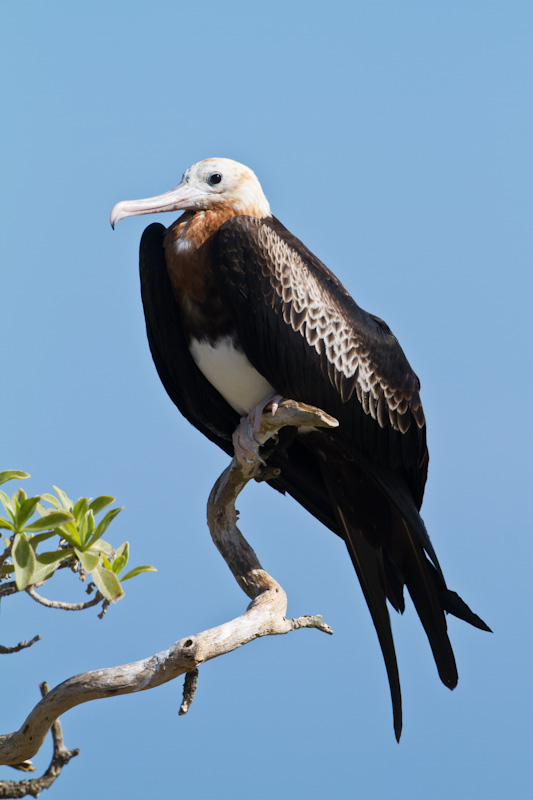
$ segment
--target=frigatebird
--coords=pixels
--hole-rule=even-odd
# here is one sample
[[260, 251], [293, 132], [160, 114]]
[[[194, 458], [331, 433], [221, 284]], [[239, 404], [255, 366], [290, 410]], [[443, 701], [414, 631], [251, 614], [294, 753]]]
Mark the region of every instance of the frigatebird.
[[176, 189], [152, 198], [117, 203], [111, 214], [111, 226], [124, 217], [170, 211], [185, 211], [168, 229], [156, 222], [145, 229], [140, 246], [140, 279], [148, 340], [157, 371], [170, 398], [192, 424], [231, 456], [235, 447], [254, 449], [253, 436], [245, 437], [249, 419], [252, 432], [262, 411], [271, 403], [272, 413], [282, 397], [320, 407], [339, 421], [338, 429], [313, 429], [281, 436], [269, 456], [269, 464], [282, 471], [270, 484], [288, 494], [345, 541], [376, 628], [387, 671], [392, 701], [395, 736], [399, 740], [402, 724], [401, 694], [396, 657], [386, 600], [399, 613], [405, 609], [403, 590], [406, 585], [428, 638], [442, 683], [453, 690], [459, 678], [446, 624], [446, 611], [483, 630], [491, 630], [446, 583], [420, 513], [428, 467], [425, 420], [419, 394], [420, 384], [395, 336], [382, 319], [359, 308], [337, 277], [271, 214], [270, 206], [254, 173], [243, 165], [225, 158], [208, 158], [188, 168]]

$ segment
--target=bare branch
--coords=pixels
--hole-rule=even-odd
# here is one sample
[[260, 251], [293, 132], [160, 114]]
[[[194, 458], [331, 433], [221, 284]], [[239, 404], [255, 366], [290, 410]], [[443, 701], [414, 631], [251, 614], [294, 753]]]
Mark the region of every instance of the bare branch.
[[29, 647], [42, 638], [40, 634], [38, 634], [28, 641], [21, 641], [16, 645], [11, 647], [5, 646], [0, 645], [0, 654], [8, 654], [18, 652], [24, 649]]
[[[314, 628], [329, 634], [333, 633], [319, 616], [301, 617], [293, 620], [285, 618], [287, 601], [284, 590], [262, 567], [256, 555], [236, 526], [235, 499], [247, 482], [258, 474], [263, 466], [259, 457], [250, 462], [236, 456], [215, 484], [208, 501], [208, 522], [213, 539], [240, 586], [253, 601], [244, 614], [217, 627], [181, 639], [166, 650], [137, 662], [80, 674], [67, 680], [48, 693], [32, 711], [19, 731], [0, 737], [0, 764], [18, 764], [34, 755], [40, 748], [54, 720], [70, 708], [92, 700], [146, 690], [167, 682], [185, 673], [193, 673], [200, 664], [234, 650], [262, 636], [284, 634], [304, 627]], [[266, 412], [262, 417], [258, 438], [262, 443], [289, 424], [295, 426], [336, 427], [337, 421], [318, 409], [291, 401], [283, 401], [275, 415]]]
[[[285, 601], [284, 615], [286, 608], [286, 597], [280, 586], [263, 570], [255, 553], [236, 526], [237, 516], [235, 502], [237, 497], [249, 480], [260, 475], [263, 470], [263, 464], [259, 457], [250, 462], [236, 455], [229, 466], [216, 482], [209, 497], [207, 513], [209, 527], [214, 543], [228, 565], [242, 590], [252, 599], [268, 590], [279, 595], [277, 606], [280, 611]], [[279, 406], [275, 415], [265, 411], [261, 419], [260, 431], [256, 438], [259, 442], [264, 443], [282, 428], [287, 426], [304, 427], [308, 426], [321, 427], [335, 427], [339, 424], [334, 418], [317, 408], [290, 400], [284, 400]]]
[[14, 580], [9, 582], [0, 584], [0, 598], [16, 593], [19, 591]]
[[[53, 756], [47, 771], [39, 778], [20, 781], [0, 781], [0, 798], [21, 798], [27, 796], [37, 797], [43, 789], [49, 788], [59, 776], [63, 767], [80, 752], [79, 748], [68, 750], [64, 743], [61, 724], [57, 719], [51, 726], [53, 745]], [[26, 760], [11, 766], [25, 772], [32, 772], [36, 770], [30, 761]], [[44, 682], [40, 685], [41, 693], [43, 698], [49, 693], [48, 683]]]
[[101, 602], [104, 598], [99, 592], [90, 601], [79, 603], [72, 603], [61, 601], [56, 601], [43, 597], [36, 592], [34, 586], [28, 586], [25, 590], [30, 597], [37, 602], [46, 607], [71, 611], [77, 611], [86, 609], [94, 606]]

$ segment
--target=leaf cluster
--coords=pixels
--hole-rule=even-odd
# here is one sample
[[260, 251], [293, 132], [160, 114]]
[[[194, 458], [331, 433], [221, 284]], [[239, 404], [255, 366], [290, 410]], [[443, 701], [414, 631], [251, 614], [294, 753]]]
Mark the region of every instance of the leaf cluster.
[[[30, 497], [20, 488], [10, 497], [0, 489], [0, 498], [7, 516], [0, 516], [0, 528], [8, 532], [5, 540], [5, 550], [0, 556], [0, 582], [14, 574], [16, 589], [20, 591], [49, 580], [58, 568], [69, 567], [84, 580], [87, 576], [107, 602], [115, 602], [125, 595], [121, 583], [143, 572], [155, 571], [154, 566], [142, 565], [125, 572], [129, 559], [129, 542], [125, 542], [116, 549], [103, 537], [111, 523], [123, 508], [112, 508], [99, 519], [99, 515], [115, 501], [114, 497], [103, 495], [96, 498], [82, 497], [75, 503], [60, 489], [54, 486], [55, 494], [47, 493]], [[0, 471], [0, 485], [10, 480], [29, 478], [28, 473], [16, 470]]]

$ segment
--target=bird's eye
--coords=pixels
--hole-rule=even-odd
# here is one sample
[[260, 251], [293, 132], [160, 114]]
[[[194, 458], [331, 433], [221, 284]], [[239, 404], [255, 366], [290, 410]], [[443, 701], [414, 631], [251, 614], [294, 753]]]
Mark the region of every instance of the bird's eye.
[[210, 175], [209, 176], [207, 180], [210, 185], [215, 185], [220, 183], [222, 179], [222, 175], [217, 172], [215, 172]]

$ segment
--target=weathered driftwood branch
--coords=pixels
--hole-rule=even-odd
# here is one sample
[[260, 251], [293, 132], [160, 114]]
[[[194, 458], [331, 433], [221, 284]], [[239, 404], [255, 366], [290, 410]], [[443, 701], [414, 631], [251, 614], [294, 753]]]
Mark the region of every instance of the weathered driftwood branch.
[[[51, 727], [53, 746], [53, 755], [49, 766], [45, 773], [39, 778], [35, 778], [19, 781], [0, 781], [0, 798], [21, 798], [27, 796], [37, 797], [43, 789], [49, 788], [59, 776], [63, 767], [74, 757], [80, 753], [79, 749], [68, 750], [64, 743], [62, 729], [59, 720], [55, 720]], [[12, 766], [24, 772], [32, 772], [36, 770], [29, 760]], [[49, 690], [48, 684], [44, 681], [40, 686], [42, 696], [45, 697]]]
[[[0, 736], [0, 764], [18, 765], [37, 753], [54, 721], [70, 708], [88, 701], [150, 689], [186, 673], [193, 673], [200, 664], [229, 652], [261, 636], [283, 634], [304, 627], [315, 628], [327, 633], [333, 633], [319, 616], [308, 616], [292, 619], [285, 619], [287, 601], [284, 590], [262, 567], [253, 550], [236, 527], [235, 500], [248, 481], [258, 475], [262, 468], [261, 458], [255, 458], [250, 462], [236, 456], [215, 484], [208, 501], [208, 522], [213, 539], [242, 589], [252, 600], [246, 612], [239, 617], [209, 630], [182, 638], [166, 650], [140, 661], [76, 675], [51, 690], [37, 705], [17, 732]], [[257, 440], [264, 442], [287, 425], [297, 426], [336, 427], [337, 421], [318, 409], [291, 401], [284, 401], [274, 416], [269, 412], [263, 414]], [[195, 682], [191, 677], [181, 709], [188, 709], [194, 693]]]

